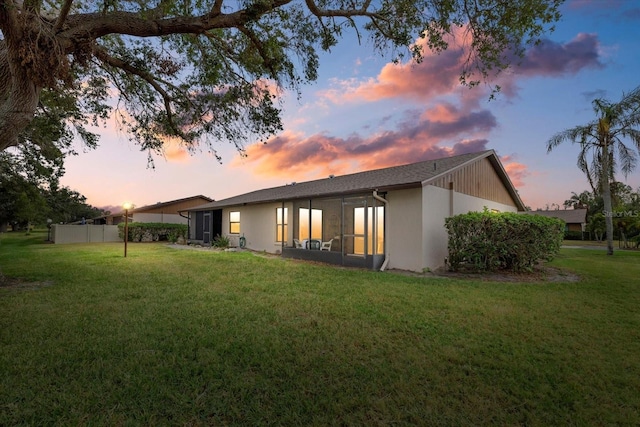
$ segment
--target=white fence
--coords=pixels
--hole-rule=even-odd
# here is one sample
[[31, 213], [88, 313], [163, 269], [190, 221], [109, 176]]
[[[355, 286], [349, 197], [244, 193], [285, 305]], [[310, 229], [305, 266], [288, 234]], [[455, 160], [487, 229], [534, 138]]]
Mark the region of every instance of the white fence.
[[106, 242], [115, 242], [122, 241], [118, 234], [118, 227], [115, 225], [63, 225], [53, 224], [51, 230], [51, 240], [56, 244], [79, 243]]

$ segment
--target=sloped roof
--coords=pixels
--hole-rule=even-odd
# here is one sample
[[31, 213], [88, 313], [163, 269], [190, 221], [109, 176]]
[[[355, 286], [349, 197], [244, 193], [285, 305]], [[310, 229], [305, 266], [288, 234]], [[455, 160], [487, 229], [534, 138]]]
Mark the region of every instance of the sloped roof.
[[[136, 213], [140, 213], [145, 211], [180, 203], [183, 202], [198, 199], [203, 199], [210, 202], [213, 202], [213, 199], [203, 195], [198, 195], [174, 200], [165, 202], [159, 202], [155, 204], [151, 205], [147, 205], [140, 207], [136, 207], [129, 210], [130, 214]], [[94, 220], [102, 218], [117, 217], [125, 215], [125, 211], [121, 209], [121, 211], [113, 213], [92, 218]]]
[[586, 223], [586, 219], [587, 209], [569, 209], [567, 210], [545, 210], [527, 211], [526, 214], [535, 214], [550, 217], [558, 218], [564, 221], [568, 224], [571, 223], [577, 223], [579, 224]]
[[442, 175], [467, 164], [488, 157], [520, 210], [524, 210], [524, 206], [516, 191], [493, 150], [465, 154], [404, 165], [326, 178], [259, 190], [202, 205], [189, 209], [189, 211], [200, 211], [247, 204], [274, 202], [306, 198], [326, 197], [350, 194], [376, 190], [383, 191], [393, 189], [419, 187], [425, 185]]
[[132, 212], [139, 213], [148, 210], [157, 209], [163, 207], [182, 203], [188, 201], [199, 199], [203, 199], [209, 202], [213, 202], [213, 199], [210, 198], [203, 195], [198, 195], [194, 196], [178, 199], [165, 202], [159, 202], [155, 204], [143, 206], [141, 207], [137, 207], [129, 211]]

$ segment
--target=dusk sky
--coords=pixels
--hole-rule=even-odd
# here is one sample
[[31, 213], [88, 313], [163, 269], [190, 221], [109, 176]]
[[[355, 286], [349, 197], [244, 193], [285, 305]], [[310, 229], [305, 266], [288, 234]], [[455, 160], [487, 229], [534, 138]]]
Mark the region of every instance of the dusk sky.
[[[379, 168], [486, 149], [495, 149], [525, 204], [535, 209], [562, 203], [574, 192], [589, 190], [588, 182], [576, 165], [579, 147], [567, 142], [547, 155], [545, 142], [557, 132], [595, 119], [590, 100], [601, 97], [614, 101], [640, 84], [640, 0], [569, 0], [562, 8], [563, 18], [539, 46], [530, 48], [521, 63], [493, 82], [503, 88], [495, 100], [489, 101], [490, 89], [484, 85], [470, 90], [457, 83], [465, 48], [454, 42], [449, 50], [437, 56], [428, 55], [420, 65], [407, 63], [395, 65], [375, 54], [365, 40], [362, 46], [348, 39], [328, 54], [323, 54], [317, 83], [303, 87], [302, 97], [284, 95], [284, 130], [265, 145], [246, 141], [247, 157], [241, 158], [232, 146], [222, 142], [216, 148], [223, 161], [222, 165], [205, 149], [192, 155], [177, 147], [168, 147], [165, 157], [155, 157], [155, 169], [147, 168], [147, 155], [118, 131], [114, 119], [101, 132], [100, 148], [68, 158], [62, 183], [86, 196], [90, 205], [116, 210], [126, 201], [140, 206], [202, 194], [218, 200], [262, 188]], [[617, 178], [637, 189], [640, 185], [640, 168], [625, 179], [622, 175]]]

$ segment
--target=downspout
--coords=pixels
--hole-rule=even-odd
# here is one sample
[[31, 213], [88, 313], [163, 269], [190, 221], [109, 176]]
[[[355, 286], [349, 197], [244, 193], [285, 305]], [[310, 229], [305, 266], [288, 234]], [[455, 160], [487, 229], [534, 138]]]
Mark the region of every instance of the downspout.
[[[386, 226], [384, 227], [385, 233], [384, 239], [385, 253], [385, 258], [381, 267], [380, 266], [380, 271], [384, 271], [386, 268], [388, 264], [389, 260], [389, 255], [387, 249], [388, 246], [387, 241], [386, 230]], [[384, 218], [386, 223], [387, 215], [388, 200], [379, 196], [377, 190], [374, 190], [372, 195], [374, 199], [379, 201], [383, 203], [385, 206], [385, 213]]]
[[449, 182], [449, 215], [450, 217], [454, 215], [454, 184], [453, 182]]
[[187, 219], [187, 224], [188, 228], [187, 233], [187, 244], [190, 240], [190, 215], [185, 216], [181, 213], [184, 211], [178, 211], [178, 214], [182, 217]]

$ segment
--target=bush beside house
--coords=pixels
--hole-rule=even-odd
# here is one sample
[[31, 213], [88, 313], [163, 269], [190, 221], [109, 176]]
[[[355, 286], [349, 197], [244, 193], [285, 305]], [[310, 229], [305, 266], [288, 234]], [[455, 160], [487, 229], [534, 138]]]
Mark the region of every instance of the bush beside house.
[[[128, 241], [139, 242], [168, 241], [174, 243], [184, 244], [186, 240], [188, 228], [186, 224], [160, 223], [146, 223], [136, 222], [128, 224]], [[124, 223], [118, 224], [119, 234], [121, 238], [124, 236]]]
[[447, 218], [444, 223], [449, 235], [448, 246], [449, 253], [448, 264], [451, 270], [469, 269], [476, 271], [495, 271], [499, 270], [530, 271], [538, 261], [552, 259], [559, 251], [564, 235], [564, 221], [555, 218], [532, 215], [521, 215], [514, 213], [491, 213], [486, 211], [468, 213]]

